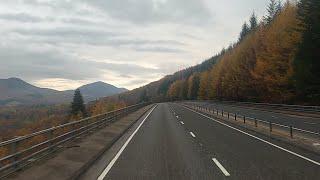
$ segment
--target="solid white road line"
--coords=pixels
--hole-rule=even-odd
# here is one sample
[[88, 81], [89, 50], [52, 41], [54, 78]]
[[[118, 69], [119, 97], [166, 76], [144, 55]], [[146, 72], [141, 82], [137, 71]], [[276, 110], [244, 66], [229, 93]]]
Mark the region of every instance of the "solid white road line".
[[212, 158], [213, 161], [219, 168], [223, 173], [225, 176], [230, 176], [229, 172], [224, 168], [216, 158]]
[[270, 145], [274, 147], [284, 151], [288, 153], [303, 159], [319, 166], [320, 166], [320, 162], [318, 162], [316, 161], [299, 154], [289, 150], [277, 145], [263, 139], [248, 133], [243, 131], [239, 129], [224, 123], [214, 119], [208, 116], [195, 111], [189, 108], [185, 107], [185, 108], [202, 116], [212, 120], [220, 124], [235, 130], [246, 135], [251, 137], [257, 140], [261, 141]]
[[191, 135], [194, 139], [196, 137], [194, 133], [192, 132], [190, 132]]
[[183, 125], [184, 125], [184, 122], [182, 121], [179, 122]]
[[157, 106], [157, 105], [153, 107], [153, 108], [147, 115], [140, 124], [137, 128], [133, 133], [127, 140], [115, 156], [110, 162], [108, 165], [100, 175], [97, 179], [98, 180], [103, 180], [110, 170], [120, 156], [121, 154], [132, 139], [133, 137], [137, 132], [143, 124], [145, 121]]
[[179, 118], [179, 116], [176, 116], [176, 118]]

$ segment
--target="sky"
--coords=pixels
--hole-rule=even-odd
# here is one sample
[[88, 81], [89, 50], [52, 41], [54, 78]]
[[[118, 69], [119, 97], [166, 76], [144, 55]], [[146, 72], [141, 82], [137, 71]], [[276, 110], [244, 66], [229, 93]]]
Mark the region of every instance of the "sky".
[[229, 0], [225, 1], [219, 0], [0, 0], [0, 78], [17, 77], [37, 86], [61, 90], [74, 89], [82, 85], [98, 81], [103, 81], [119, 87], [124, 87], [128, 89], [133, 89], [159, 79], [164, 76], [199, 63], [217, 53], [224, 47], [237, 40], [242, 25], [254, 11], [260, 19], [265, 13], [268, 0]]

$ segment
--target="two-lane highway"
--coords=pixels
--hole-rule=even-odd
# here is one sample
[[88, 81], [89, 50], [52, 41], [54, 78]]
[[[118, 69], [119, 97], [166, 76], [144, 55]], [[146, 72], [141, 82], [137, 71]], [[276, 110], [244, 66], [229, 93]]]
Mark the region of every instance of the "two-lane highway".
[[159, 104], [153, 109], [144, 118], [139, 125], [114, 156], [112, 160], [106, 163], [104, 170], [97, 175], [99, 180], [106, 179], [110, 180], [143, 179], [180, 179], [184, 180], [193, 179], [259, 179], [309, 179], [311, 180], [320, 178], [320, 171], [319, 156], [298, 150], [293, 147], [287, 147], [259, 136], [250, 134], [234, 127], [224, 124], [218, 122], [179, 105], [178, 104]]
[[223, 179], [223, 175], [218, 168], [214, 166], [207, 154], [203, 152], [201, 148], [188, 132], [187, 134], [179, 122], [177, 122], [176, 117], [170, 112], [167, 104], [159, 104], [146, 119], [139, 130], [132, 139], [111, 168], [110, 170], [106, 169], [100, 177], [100, 179], [116, 180], [125, 179], [135, 179], [139, 180], [148, 179], [148, 180], [155, 179], [163, 180], [168, 179]]

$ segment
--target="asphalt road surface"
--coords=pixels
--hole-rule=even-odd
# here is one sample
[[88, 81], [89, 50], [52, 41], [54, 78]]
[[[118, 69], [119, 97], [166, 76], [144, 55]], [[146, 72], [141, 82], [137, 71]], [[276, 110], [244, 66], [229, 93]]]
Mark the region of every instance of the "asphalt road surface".
[[235, 179], [239, 180], [264, 179], [272, 180], [283, 179], [299, 179], [312, 180], [319, 179], [320, 175], [320, 159], [319, 155], [309, 153], [297, 148], [289, 146], [255, 134], [250, 134], [241, 129], [214, 120], [179, 105], [162, 103], [156, 106], [144, 119], [139, 122], [140, 124], [117, 152], [111, 161], [106, 162], [104, 170], [97, 175], [99, 180], [129, 180], [133, 179], [140, 180], [148, 179], [153, 180], [178, 180]]
[[236, 113], [243, 115], [247, 117], [255, 118], [267, 121], [270, 121], [274, 123], [277, 123], [289, 126], [291, 125], [297, 128], [298, 128], [315, 132], [320, 132], [320, 119], [315, 117], [308, 117], [306, 113], [304, 116], [302, 112], [300, 116], [296, 115], [288, 114], [285, 113], [273, 112], [267, 109], [265, 110], [261, 108], [256, 108], [258, 109], [243, 106], [228, 104], [220, 103], [214, 102], [216, 103], [210, 103], [198, 102], [199, 105], [203, 105], [205, 107], [215, 108], [221, 110], [223, 110], [227, 112]]

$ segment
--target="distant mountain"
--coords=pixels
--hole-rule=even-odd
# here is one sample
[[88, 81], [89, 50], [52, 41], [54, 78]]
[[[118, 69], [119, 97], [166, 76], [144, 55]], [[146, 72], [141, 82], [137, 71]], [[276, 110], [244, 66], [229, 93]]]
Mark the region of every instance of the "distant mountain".
[[[73, 95], [74, 90], [60, 91], [55, 90], [46, 88], [40, 88], [32, 85], [18, 78], [10, 78], [8, 79], [0, 79], [0, 105], [11, 106], [20, 105], [43, 104], [50, 104], [67, 103], [71, 102]], [[85, 85], [80, 87], [80, 91], [82, 92], [85, 102], [91, 101], [99, 98], [116, 94], [127, 91], [127, 89], [122, 88], [118, 88], [112, 85], [102, 82], [96, 82], [94, 83]]]
[[109, 96], [124, 92], [129, 90], [123, 88], [119, 88], [114, 86], [110, 84], [99, 81], [90, 84], [84, 85], [79, 88], [86, 102], [94, 100], [98, 98]]

